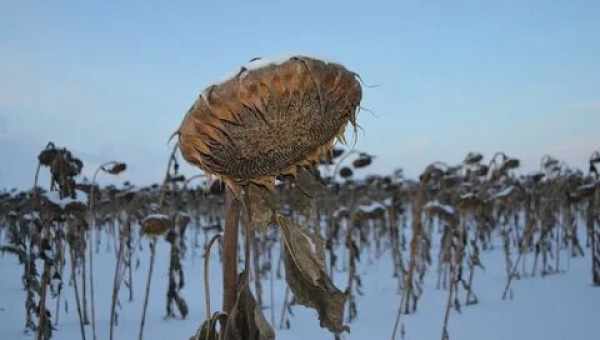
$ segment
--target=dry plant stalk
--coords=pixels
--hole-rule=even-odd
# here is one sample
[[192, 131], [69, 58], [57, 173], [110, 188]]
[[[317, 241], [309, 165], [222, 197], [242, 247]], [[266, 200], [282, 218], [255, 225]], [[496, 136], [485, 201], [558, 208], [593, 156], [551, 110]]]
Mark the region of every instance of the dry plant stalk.
[[232, 309], [235, 303], [237, 287], [238, 243], [239, 223], [241, 202], [234, 196], [230, 189], [225, 192], [225, 210], [226, 214], [225, 219], [223, 245], [223, 311], [228, 314]]
[[98, 168], [97, 168], [93, 176], [90, 190], [89, 203], [89, 210], [91, 223], [90, 224], [90, 232], [88, 246], [89, 272], [91, 307], [91, 314], [92, 318], [91, 322], [92, 326], [92, 334], [93, 340], [97, 340], [96, 329], [95, 304], [94, 279], [94, 235], [96, 231], [96, 222], [97, 224], [96, 215], [96, 183], [97, 177], [100, 172], [104, 172], [113, 175], [117, 175], [126, 170], [127, 167], [125, 163], [112, 161], [101, 164]]
[[155, 260], [157, 238], [166, 233], [172, 228], [171, 220], [166, 215], [151, 215], [142, 220], [142, 233], [150, 238], [150, 264], [146, 284], [144, 302], [138, 338], [139, 340], [143, 340], [143, 334], [149, 297], [151, 282]]
[[[413, 203], [412, 228], [413, 235], [410, 245], [410, 257], [407, 274], [405, 276], [403, 298], [402, 298], [404, 305], [400, 307], [404, 314], [409, 314], [416, 310], [418, 295], [415, 291], [415, 276], [421, 252], [422, 244], [424, 236], [424, 230], [421, 217], [426, 198], [426, 183], [421, 183], [419, 187], [416, 199]], [[412, 302], [412, 309], [411, 306], [411, 300]]]

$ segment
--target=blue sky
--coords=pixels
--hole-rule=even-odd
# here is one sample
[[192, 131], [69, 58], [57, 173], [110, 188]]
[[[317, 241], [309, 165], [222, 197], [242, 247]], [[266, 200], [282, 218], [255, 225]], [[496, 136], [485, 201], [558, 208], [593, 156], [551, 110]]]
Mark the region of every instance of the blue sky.
[[401, 166], [412, 177], [433, 161], [459, 162], [469, 150], [489, 155], [502, 150], [523, 160], [525, 171], [537, 168], [540, 158], [547, 153], [581, 168], [593, 150], [600, 148], [600, 1], [359, 1], [280, 1], [108, 2], [20, 1], [0, 4], [0, 152], [4, 163], [0, 169], [0, 187], [31, 186], [37, 152], [49, 141], [70, 147], [85, 160], [87, 174], [101, 162], [115, 159], [128, 161], [131, 170], [121, 178], [144, 184], [161, 180], [169, 148], [166, 141], [200, 91], [253, 58], [299, 53], [330, 58], [361, 74], [366, 83], [380, 86], [364, 90], [363, 105], [374, 112], [362, 112], [358, 119], [362, 127], [357, 147], [378, 156], [371, 171], [387, 172]]

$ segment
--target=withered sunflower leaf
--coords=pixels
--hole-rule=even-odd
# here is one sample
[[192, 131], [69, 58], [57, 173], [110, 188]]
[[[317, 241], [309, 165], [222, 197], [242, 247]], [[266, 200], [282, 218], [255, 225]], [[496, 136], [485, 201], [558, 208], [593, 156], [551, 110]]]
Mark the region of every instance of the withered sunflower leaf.
[[273, 219], [274, 213], [278, 208], [277, 200], [274, 194], [265, 187], [250, 183], [247, 187], [244, 197], [245, 203], [249, 210], [249, 216], [251, 225], [257, 228], [259, 231], [263, 232]]
[[247, 275], [244, 271], [240, 276], [238, 284], [238, 294], [236, 302], [226, 323], [223, 340], [275, 340], [275, 332], [266, 320], [261, 310], [251, 292], [249, 288]]
[[342, 292], [332, 283], [325, 270], [325, 254], [324, 242], [319, 235], [307, 231], [303, 227], [284, 217], [278, 215], [278, 221], [282, 231], [282, 239], [284, 251], [284, 262], [287, 282], [296, 299], [297, 303], [317, 310], [321, 327], [327, 328], [334, 333], [339, 333], [350, 330], [343, 324], [346, 295]]
[[299, 167], [296, 177], [296, 184], [300, 189], [303, 192], [308, 196], [312, 198], [316, 197], [317, 195], [322, 194], [325, 190], [325, 186], [317, 179], [315, 175], [303, 167]]
[[310, 197], [296, 187], [291, 188], [287, 194], [288, 196], [288, 203], [292, 209], [294, 211], [301, 215], [306, 216], [310, 216], [312, 208], [312, 201]]
[[218, 332], [216, 327], [219, 321], [224, 320], [227, 318], [226, 314], [221, 313], [217, 312], [209, 319], [203, 322], [201, 326], [195, 335], [190, 338], [190, 340], [220, 340], [220, 333]]
[[187, 316], [189, 312], [189, 308], [186, 302], [181, 296], [177, 295], [176, 294], [175, 299], [176, 305], [183, 319], [185, 319]]

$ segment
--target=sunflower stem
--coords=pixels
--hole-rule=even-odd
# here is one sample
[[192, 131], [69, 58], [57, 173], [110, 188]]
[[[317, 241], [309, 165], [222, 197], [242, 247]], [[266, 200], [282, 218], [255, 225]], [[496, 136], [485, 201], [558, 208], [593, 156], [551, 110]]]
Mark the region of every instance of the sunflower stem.
[[240, 201], [236, 198], [231, 190], [228, 187], [225, 194], [225, 223], [223, 239], [223, 311], [229, 314], [233, 308], [235, 303], [237, 291], [237, 281], [238, 269], [237, 269], [239, 221], [240, 213]]

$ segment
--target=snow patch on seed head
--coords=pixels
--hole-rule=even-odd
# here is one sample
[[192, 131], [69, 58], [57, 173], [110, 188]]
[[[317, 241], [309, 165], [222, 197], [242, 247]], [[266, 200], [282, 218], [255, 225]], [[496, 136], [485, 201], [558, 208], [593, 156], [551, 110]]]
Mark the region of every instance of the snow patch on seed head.
[[258, 70], [273, 65], [280, 65], [295, 57], [301, 58], [304, 57], [321, 61], [327, 64], [333, 63], [338, 65], [338, 63], [330, 59], [316, 56], [296, 53], [297, 54], [288, 54], [272, 57], [259, 57], [251, 59], [249, 62], [243, 65], [239, 69], [230, 72], [221, 78], [207, 86], [205, 90], [202, 91], [201, 95], [206, 101], [208, 92], [213, 86], [217, 86], [237, 77], [244, 78], [248, 72]]

